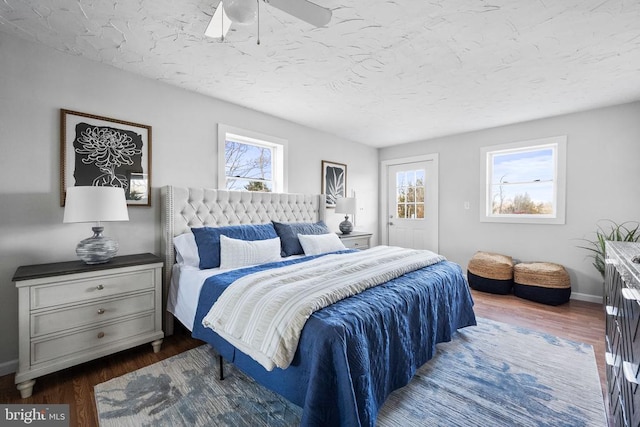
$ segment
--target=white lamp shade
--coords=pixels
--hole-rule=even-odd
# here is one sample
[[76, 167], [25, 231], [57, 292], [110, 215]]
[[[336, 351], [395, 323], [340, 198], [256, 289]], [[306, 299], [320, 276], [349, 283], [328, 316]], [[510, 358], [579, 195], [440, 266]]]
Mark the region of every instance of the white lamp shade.
[[353, 214], [356, 212], [356, 197], [346, 197], [344, 198], [340, 198], [336, 199], [335, 211], [336, 213]]
[[115, 221], [127, 221], [129, 220], [125, 194], [123, 189], [118, 187], [78, 186], [67, 188], [63, 223]]

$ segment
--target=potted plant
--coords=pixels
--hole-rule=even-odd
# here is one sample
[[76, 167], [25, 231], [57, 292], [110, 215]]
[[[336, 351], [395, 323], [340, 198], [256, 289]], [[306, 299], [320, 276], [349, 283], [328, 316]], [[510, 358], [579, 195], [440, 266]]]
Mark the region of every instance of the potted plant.
[[590, 256], [594, 258], [593, 266], [599, 271], [603, 278], [605, 274], [605, 245], [606, 241], [636, 242], [640, 240], [640, 223], [631, 221], [619, 224], [610, 220], [603, 220], [597, 224], [596, 236], [595, 240], [584, 239], [589, 245], [579, 247], [592, 252]]

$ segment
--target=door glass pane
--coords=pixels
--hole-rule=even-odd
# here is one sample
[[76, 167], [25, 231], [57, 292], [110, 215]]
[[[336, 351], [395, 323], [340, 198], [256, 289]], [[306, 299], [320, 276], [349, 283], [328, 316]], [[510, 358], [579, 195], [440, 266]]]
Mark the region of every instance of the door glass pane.
[[398, 204], [397, 207], [397, 217], [400, 218], [405, 218], [405, 212], [406, 212], [404, 204]]
[[406, 171], [406, 185], [409, 186], [414, 186], [415, 184], [415, 171]]
[[396, 173], [396, 210], [398, 218], [411, 219], [424, 219], [425, 185], [425, 169], [414, 170], [399, 172]]
[[407, 202], [415, 202], [415, 187], [409, 187], [407, 190]]
[[414, 201], [416, 202], [414, 209], [414, 214], [413, 218], [418, 219], [424, 219], [425, 185], [425, 169], [420, 169], [415, 171]]

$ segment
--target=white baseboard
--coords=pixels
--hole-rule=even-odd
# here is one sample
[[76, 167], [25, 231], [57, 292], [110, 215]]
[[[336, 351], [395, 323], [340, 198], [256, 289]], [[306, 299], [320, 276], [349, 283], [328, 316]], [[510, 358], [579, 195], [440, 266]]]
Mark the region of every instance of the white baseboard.
[[16, 372], [18, 367], [18, 359], [14, 359], [16, 360], [7, 361], [9, 362], [0, 363], [0, 376], [11, 374]]
[[570, 298], [572, 299], [589, 302], [601, 304], [603, 303], [603, 297], [601, 296], [593, 295], [589, 294], [579, 293], [572, 292]]
[[[603, 303], [603, 298], [602, 296], [580, 293], [572, 292], [570, 298], [571, 299], [601, 304]], [[468, 280], [466, 273], [464, 273], [465, 278]]]

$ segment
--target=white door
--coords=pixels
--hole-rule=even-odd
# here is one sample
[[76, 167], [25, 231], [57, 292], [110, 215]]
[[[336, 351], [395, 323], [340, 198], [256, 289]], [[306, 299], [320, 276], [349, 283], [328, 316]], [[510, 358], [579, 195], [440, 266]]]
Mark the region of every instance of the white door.
[[428, 249], [438, 253], [438, 182], [437, 157], [431, 157], [425, 160], [387, 165], [387, 229], [389, 245], [417, 249]]

